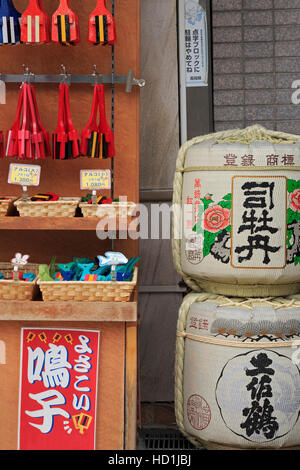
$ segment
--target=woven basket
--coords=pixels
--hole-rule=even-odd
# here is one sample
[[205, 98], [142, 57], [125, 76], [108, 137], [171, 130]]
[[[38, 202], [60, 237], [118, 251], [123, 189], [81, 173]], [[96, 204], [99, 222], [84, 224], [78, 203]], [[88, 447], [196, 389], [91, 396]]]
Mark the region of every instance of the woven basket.
[[107, 217], [126, 218], [132, 216], [136, 208], [136, 204], [132, 202], [124, 203], [115, 202], [117, 203], [108, 204], [96, 205], [84, 203], [79, 204], [79, 206], [82, 211], [84, 217], [95, 217], [102, 218]]
[[63, 197], [56, 201], [30, 201], [25, 202], [20, 199], [17, 200], [14, 204], [19, 212], [21, 217], [74, 217], [80, 200], [80, 198], [70, 197]]
[[0, 200], [0, 217], [2, 217], [6, 216], [9, 208], [13, 202], [16, 198], [17, 197], [7, 196], [9, 198], [6, 200]]
[[43, 282], [39, 280], [37, 281], [43, 296], [43, 301], [65, 301], [116, 302], [129, 302], [132, 293], [137, 283], [138, 268], [135, 268], [133, 278], [131, 282], [94, 281], [91, 282], [87, 281], [51, 281]]
[[[25, 281], [0, 280], [0, 300], [12, 300], [29, 301], [33, 299], [35, 291], [37, 279], [36, 277], [33, 282]], [[39, 264], [32, 264], [30, 263], [25, 266], [20, 268], [20, 271], [26, 273], [33, 273], [38, 275], [39, 268]], [[11, 263], [6, 263], [2, 262], [4, 263], [0, 263], [0, 273], [5, 276], [9, 276], [13, 271], [13, 267]]]

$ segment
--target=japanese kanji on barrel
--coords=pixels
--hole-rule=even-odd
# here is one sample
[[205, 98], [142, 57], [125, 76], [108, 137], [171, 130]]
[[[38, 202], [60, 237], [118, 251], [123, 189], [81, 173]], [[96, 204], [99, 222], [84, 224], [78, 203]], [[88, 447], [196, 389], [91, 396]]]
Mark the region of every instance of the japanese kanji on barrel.
[[196, 446], [203, 444], [208, 448], [217, 449], [263, 449], [300, 448], [300, 424], [299, 420], [300, 404], [300, 295], [286, 298], [250, 299], [240, 299], [228, 298], [210, 294], [189, 294], [184, 300], [179, 313], [176, 346], [175, 379], [175, 400], [176, 418], [178, 426], [183, 433]]
[[172, 244], [175, 267], [190, 287], [196, 291], [203, 289], [207, 292], [229, 295], [258, 297], [270, 295], [275, 296], [289, 295], [300, 292], [300, 137], [267, 130], [260, 126], [253, 126], [243, 130], [227, 131], [196, 138], [188, 142], [180, 149], [174, 182], [173, 208], [174, 212]]

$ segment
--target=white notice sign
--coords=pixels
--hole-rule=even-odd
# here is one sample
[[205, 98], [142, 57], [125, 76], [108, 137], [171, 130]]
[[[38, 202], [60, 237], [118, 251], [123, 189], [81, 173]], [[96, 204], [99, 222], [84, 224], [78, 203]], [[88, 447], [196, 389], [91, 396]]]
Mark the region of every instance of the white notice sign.
[[197, 0], [185, 0], [185, 52], [186, 74], [186, 87], [193, 87], [208, 86], [208, 52], [207, 29], [207, 17], [206, 12], [203, 7], [200, 6]]

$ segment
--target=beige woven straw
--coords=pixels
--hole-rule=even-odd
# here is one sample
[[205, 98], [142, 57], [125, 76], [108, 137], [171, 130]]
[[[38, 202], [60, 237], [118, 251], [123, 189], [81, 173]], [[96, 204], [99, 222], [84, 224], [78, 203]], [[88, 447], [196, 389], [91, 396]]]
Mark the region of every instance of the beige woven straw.
[[72, 301], [109, 302], [129, 302], [132, 294], [137, 283], [138, 268], [135, 268], [132, 281], [128, 282], [98, 281], [42, 281], [38, 280], [37, 284], [39, 285], [44, 301]]
[[82, 212], [84, 217], [96, 217], [101, 218], [108, 217], [125, 218], [131, 216], [134, 212], [136, 208], [136, 204], [129, 202], [127, 203], [116, 203], [108, 204], [94, 205], [86, 203], [80, 203], [79, 206]]
[[[37, 278], [33, 282], [25, 281], [4, 280], [0, 280], [0, 301], [6, 300], [10, 300], [29, 301], [33, 299], [35, 292]], [[39, 271], [39, 265], [37, 264], [29, 263], [25, 266], [20, 267], [20, 271], [26, 273], [33, 273], [37, 276]], [[13, 271], [13, 265], [10, 263], [6, 263], [2, 262], [4, 263], [0, 263], [0, 273], [7, 277], [11, 275]]]
[[17, 200], [14, 204], [19, 212], [21, 217], [74, 217], [81, 198], [66, 198], [62, 197], [57, 201], [30, 201], [25, 202], [21, 199]]
[[0, 217], [6, 216], [8, 212], [8, 210], [12, 204], [16, 197], [10, 196], [5, 200], [0, 200]]

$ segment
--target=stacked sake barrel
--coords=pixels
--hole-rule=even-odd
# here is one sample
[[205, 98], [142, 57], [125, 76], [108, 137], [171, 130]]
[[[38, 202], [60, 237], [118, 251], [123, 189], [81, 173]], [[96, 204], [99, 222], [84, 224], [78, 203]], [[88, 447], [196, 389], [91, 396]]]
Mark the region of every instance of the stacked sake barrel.
[[300, 253], [300, 137], [267, 130], [260, 126], [254, 126], [243, 130], [227, 131], [193, 139], [185, 144], [179, 152], [174, 183], [173, 255], [175, 267], [189, 287], [195, 292], [185, 298], [179, 313], [177, 338], [175, 394], [177, 423], [182, 432], [197, 446], [202, 442], [208, 448], [300, 448], [300, 424], [298, 420], [300, 409]]

